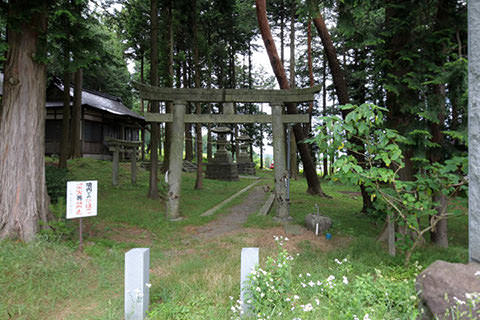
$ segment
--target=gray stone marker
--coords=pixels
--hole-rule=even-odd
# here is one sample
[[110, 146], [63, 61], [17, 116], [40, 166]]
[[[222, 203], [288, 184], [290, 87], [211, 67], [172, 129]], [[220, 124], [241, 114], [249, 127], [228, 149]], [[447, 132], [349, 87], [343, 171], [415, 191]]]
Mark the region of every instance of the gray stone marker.
[[124, 299], [125, 320], [141, 320], [145, 319], [146, 314], [149, 304], [149, 253], [149, 248], [136, 248], [128, 251], [125, 255], [125, 284]]
[[249, 275], [253, 270], [255, 266], [259, 264], [259, 248], [255, 248], [249, 247], [251, 248], [242, 248], [241, 257], [241, 269], [240, 292], [240, 299], [243, 303], [242, 306], [242, 310], [245, 316], [250, 312], [250, 306], [246, 302], [246, 293], [248, 287], [246, 281]]
[[468, 57], [469, 65], [468, 86], [469, 90], [468, 105], [468, 130], [469, 152], [469, 250], [469, 260], [472, 261], [480, 262], [480, 1], [468, 1]]

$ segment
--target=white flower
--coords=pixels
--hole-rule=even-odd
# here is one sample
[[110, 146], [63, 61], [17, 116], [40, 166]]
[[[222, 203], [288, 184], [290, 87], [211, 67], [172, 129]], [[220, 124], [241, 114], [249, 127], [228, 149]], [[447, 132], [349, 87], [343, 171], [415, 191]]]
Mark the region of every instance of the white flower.
[[411, 296], [410, 297], [411, 300], [416, 300], [417, 298], [417, 297], [413, 295]]
[[307, 285], [306, 284], [302, 282], [301, 285], [304, 289]]
[[318, 306], [320, 304], [320, 300], [317, 298], [316, 297], [315, 301]]
[[353, 317], [353, 320], [358, 320], [360, 319], [356, 316], [358, 315], [353, 315], [354, 319]]
[[312, 287], [316, 284], [312, 281], [311, 281], [307, 284], [311, 287]]
[[294, 297], [294, 300], [298, 300], [300, 297], [298, 295], [294, 295], [293, 299]]
[[453, 298], [457, 303], [458, 304], [462, 305], [465, 304], [465, 301], [461, 300], [454, 296]]
[[151, 283], [145, 283], [145, 285], [146, 287], [151, 288], [152, 284], [151, 286]]
[[302, 274], [299, 274], [299, 277], [302, 278]]
[[480, 270], [478, 271], [476, 271], [474, 275], [476, 276], [480, 276]]
[[260, 292], [261, 290], [260, 286], [259, 288], [258, 286], [256, 289], [257, 292]]
[[317, 283], [318, 286], [321, 286], [322, 282], [318, 280]]
[[313, 307], [310, 303], [306, 305], [301, 305], [301, 308], [302, 306], [304, 312], [308, 312], [314, 309], [313, 308]]
[[340, 265], [343, 263], [336, 258], [334, 261], [338, 264]]
[[287, 237], [286, 236], [284, 240], [287, 241], [290, 239]]
[[261, 296], [262, 299], [265, 295], [262, 291]]
[[343, 276], [343, 283], [347, 285], [349, 282], [346, 276]]
[[312, 275], [310, 273], [306, 273], [306, 276], [309, 277]]
[[368, 313], [364, 315], [366, 316], [363, 317], [363, 320], [371, 320]]
[[236, 312], [236, 310], [234, 306], [232, 306], [231, 309], [233, 312]]
[[287, 302], [291, 300], [288, 296], [285, 300], [286, 302], [287, 300]]
[[335, 276], [331, 275], [327, 278], [328, 283], [329, 282], [330, 282], [334, 280], [335, 280]]

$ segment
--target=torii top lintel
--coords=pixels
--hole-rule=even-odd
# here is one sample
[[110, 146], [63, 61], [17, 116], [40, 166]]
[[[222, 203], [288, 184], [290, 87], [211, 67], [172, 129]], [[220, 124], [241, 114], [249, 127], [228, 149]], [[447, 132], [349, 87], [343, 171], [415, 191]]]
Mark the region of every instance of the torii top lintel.
[[177, 101], [221, 103], [228, 102], [251, 103], [296, 103], [314, 101], [314, 94], [320, 91], [321, 86], [303, 89], [289, 89], [285, 90], [271, 89], [216, 89], [194, 88], [167, 88], [155, 87], [148, 85], [135, 82], [134, 86], [139, 90], [141, 98], [146, 100], [163, 101]]

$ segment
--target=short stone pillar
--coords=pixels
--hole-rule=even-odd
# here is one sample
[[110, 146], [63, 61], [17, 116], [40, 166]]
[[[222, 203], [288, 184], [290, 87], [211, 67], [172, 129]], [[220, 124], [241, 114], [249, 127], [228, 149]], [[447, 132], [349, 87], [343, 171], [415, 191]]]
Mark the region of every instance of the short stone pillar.
[[255, 175], [255, 166], [254, 162], [250, 161], [250, 157], [248, 151], [250, 145], [253, 139], [246, 135], [242, 135], [237, 138], [239, 145], [240, 152], [237, 161], [238, 173], [245, 175]]
[[239, 179], [238, 174], [237, 166], [233, 162], [230, 153], [226, 149], [227, 142], [226, 135], [232, 133], [230, 129], [226, 127], [218, 127], [210, 130], [218, 135], [217, 140], [217, 149], [214, 157], [211, 162], [207, 163], [206, 178], [219, 180], [234, 181]]
[[255, 267], [259, 262], [259, 248], [242, 248], [241, 257], [241, 270], [240, 289], [240, 299], [242, 302], [242, 310], [246, 316], [250, 311], [251, 313], [250, 307], [246, 301], [246, 294], [248, 290], [248, 282], [247, 284], [248, 276], [251, 274]]
[[136, 248], [128, 251], [125, 255], [125, 284], [124, 299], [125, 320], [141, 320], [145, 319], [146, 314], [149, 304], [149, 264], [150, 259], [149, 254], [149, 248]]
[[282, 119], [282, 112], [283, 108], [282, 104], [277, 104], [271, 103], [272, 113], [272, 121], [273, 143], [274, 163], [275, 191], [275, 199], [276, 215], [275, 219], [284, 222], [292, 219], [291, 218], [288, 212], [287, 191], [286, 182], [287, 184], [288, 174], [286, 167], [285, 131]]

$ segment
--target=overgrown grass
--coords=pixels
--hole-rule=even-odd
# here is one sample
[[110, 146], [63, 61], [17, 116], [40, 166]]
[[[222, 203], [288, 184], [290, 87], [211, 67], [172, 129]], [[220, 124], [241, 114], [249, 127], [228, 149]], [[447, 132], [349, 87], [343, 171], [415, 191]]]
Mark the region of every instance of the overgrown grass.
[[[195, 174], [184, 173], [182, 177], [182, 191], [181, 210], [185, 220], [173, 223], [165, 220], [165, 205], [163, 201], [146, 199], [148, 187], [148, 172], [139, 169], [137, 186], [130, 185], [129, 164], [122, 164], [120, 171], [120, 186], [111, 186], [111, 162], [80, 159], [69, 162], [69, 177], [76, 180], [94, 179], [99, 181], [98, 217], [86, 219], [85, 249], [83, 253], [77, 252], [77, 221], [67, 221], [65, 228], [73, 233], [59, 239], [49, 234], [40, 236], [38, 241], [28, 244], [11, 241], [0, 241], [0, 291], [0, 319], [119, 319], [123, 317], [123, 262], [125, 252], [134, 247], [147, 246], [151, 248], [151, 319], [230, 319], [232, 302], [229, 297], [239, 297], [240, 253], [242, 247], [259, 245], [262, 264], [268, 255], [275, 255], [275, 249], [262, 242], [261, 235], [278, 226], [270, 217], [249, 216], [245, 227], [262, 229], [256, 236], [248, 233], [233, 234], [209, 241], [201, 241], [183, 230], [192, 230], [226, 212], [228, 208], [245, 200], [246, 193], [211, 217], [200, 217], [202, 213], [254, 181], [243, 179], [237, 182], [223, 182], [204, 179], [204, 190], [193, 190]], [[318, 203], [320, 213], [331, 217], [334, 221], [331, 243], [335, 249], [327, 252], [308, 240], [301, 243], [299, 255], [291, 267], [295, 275], [308, 273], [317, 279], [326, 279], [336, 268], [334, 260], [348, 257], [351, 267], [350, 274], [352, 278], [376, 274], [375, 268], [385, 276], [410, 281], [415, 277], [411, 268], [404, 269], [402, 257], [391, 258], [386, 252], [385, 246], [375, 240], [383, 225], [360, 213], [361, 197], [352, 193], [360, 191], [354, 187], [322, 183], [323, 190], [333, 198], [327, 199], [306, 194], [306, 182], [302, 179], [291, 182], [291, 213], [296, 223], [303, 224], [304, 216], [315, 211], [315, 204]], [[467, 218], [464, 213], [449, 222], [450, 249], [438, 249], [428, 245], [417, 250], [412, 261], [417, 260], [420, 265], [425, 266], [438, 259], [456, 262], [467, 262], [466, 240]], [[321, 312], [310, 314], [314, 319], [335, 319], [334, 315], [328, 316], [329, 302], [322, 301]], [[257, 174], [265, 178], [263, 183], [274, 184], [271, 171], [261, 171]], [[60, 213], [65, 209], [60, 202], [54, 209]], [[461, 210], [465, 211], [465, 203], [459, 203]]]

